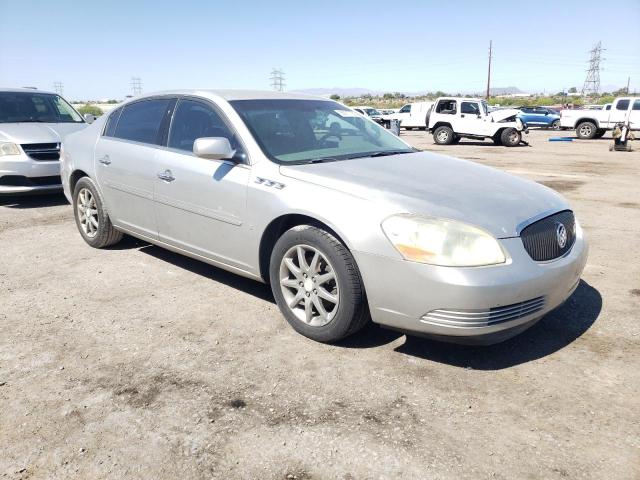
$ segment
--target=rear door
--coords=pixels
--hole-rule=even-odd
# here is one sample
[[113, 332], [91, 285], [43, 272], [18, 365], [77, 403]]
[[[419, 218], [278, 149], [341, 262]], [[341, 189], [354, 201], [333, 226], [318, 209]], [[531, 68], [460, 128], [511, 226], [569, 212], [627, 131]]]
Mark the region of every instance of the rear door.
[[108, 119], [106, 127], [95, 148], [96, 175], [99, 184], [102, 189], [111, 221], [116, 225], [136, 233], [152, 238], [157, 238], [157, 229], [155, 218], [153, 201], [156, 169], [155, 165], [162, 134], [161, 130], [174, 101], [170, 98], [153, 98], [130, 103]]
[[[614, 102], [612, 108], [609, 112], [609, 127], [613, 127], [617, 123], [621, 123], [626, 121], [632, 101], [632, 99], [626, 98], [621, 98]], [[606, 112], [602, 111], [602, 115], [606, 118]]]
[[[246, 256], [247, 249], [241, 231], [245, 218], [247, 187], [251, 170], [240, 141], [221, 111], [208, 101], [192, 98], [181, 98], [176, 105], [168, 134], [167, 147], [159, 152], [154, 175], [159, 174], [165, 178], [155, 177], [155, 198], [159, 237], [163, 242], [224, 264], [247, 270], [248, 266], [240, 260]], [[193, 146], [195, 139], [204, 137], [226, 137], [236, 151], [236, 161], [205, 159], [193, 155]]]

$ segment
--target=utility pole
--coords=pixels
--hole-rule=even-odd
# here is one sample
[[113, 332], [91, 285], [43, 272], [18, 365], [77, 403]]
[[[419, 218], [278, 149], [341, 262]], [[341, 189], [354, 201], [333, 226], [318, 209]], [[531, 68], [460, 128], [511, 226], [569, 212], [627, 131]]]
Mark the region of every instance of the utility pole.
[[600, 92], [600, 63], [602, 59], [601, 54], [603, 50], [600, 42], [598, 42], [594, 48], [590, 52], [589, 67], [587, 71], [587, 75], [581, 93], [582, 96], [589, 95], [598, 96]]
[[140, 77], [132, 77], [131, 79], [131, 83], [132, 91], [134, 96], [138, 96], [142, 94], [142, 83]]
[[59, 81], [55, 81], [53, 84], [54, 88], [54, 90], [58, 95], [63, 96], [63, 83]]
[[284, 91], [285, 83], [284, 70], [280, 69], [273, 68], [270, 75], [271, 85], [273, 90], [282, 92]]
[[629, 92], [630, 80], [630, 75], [628, 78], [626, 89], [626, 93], [628, 96]]
[[490, 40], [489, 52], [488, 63], [488, 72], [487, 83], [486, 96], [487, 100], [489, 99], [490, 95], [490, 91], [491, 71], [492, 51], [492, 40]]

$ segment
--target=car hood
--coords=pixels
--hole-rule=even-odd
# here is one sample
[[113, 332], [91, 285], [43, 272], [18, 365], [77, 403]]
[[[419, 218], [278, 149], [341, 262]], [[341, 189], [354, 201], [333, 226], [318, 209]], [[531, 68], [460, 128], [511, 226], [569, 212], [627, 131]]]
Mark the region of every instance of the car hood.
[[0, 141], [9, 141], [21, 144], [32, 143], [57, 143], [62, 141], [66, 135], [80, 130], [86, 128], [87, 123], [0, 123]]
[[518, 225], [544, 213], [550, 213], [568, 208], [566, 201], [554, 191], [539, 184], [473, 162], [425, 152], [381, 157], [371, 157], [316, 164], [281, 166], [280, 170], [282, 175], [360, 197], [378, 203], [389, 205], [399, 213], [407, 213], [458, 220], [484, 228], [498, 238], [514, 237], [519, 234]]
[[494, 121], [500, 121], [510, 117], [515, 116], [520, 113], [520, 110], [514, 109], [500, 109], [502, 110], [497, 110], [489, 113], [489, 115], [493, 120]]

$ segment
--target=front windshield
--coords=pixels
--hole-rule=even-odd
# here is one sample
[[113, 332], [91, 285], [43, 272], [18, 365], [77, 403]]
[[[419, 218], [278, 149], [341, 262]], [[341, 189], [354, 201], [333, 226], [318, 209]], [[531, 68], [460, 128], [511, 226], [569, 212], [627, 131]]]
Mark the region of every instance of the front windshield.
[[270, 99], [268, 100], [238, 100], [229, 102], [241, 117], [266, 155], [278, 163], [305, 163], [315, 161], [329, 161], [396, 153], [407, 153], [415, 151], [388, 131], [337, 102], [317, 100]]
[[367, 109], [366, 108], [366, 113], [370, 116], [379, 116], [381, 115], [379, 111], [375, 109], [371, 108]]
[[0, 123], [40, 122], [41, 123], [81, 123], [85, 120], [63, 99], [59, 95], [34, 92], [0, 92]]

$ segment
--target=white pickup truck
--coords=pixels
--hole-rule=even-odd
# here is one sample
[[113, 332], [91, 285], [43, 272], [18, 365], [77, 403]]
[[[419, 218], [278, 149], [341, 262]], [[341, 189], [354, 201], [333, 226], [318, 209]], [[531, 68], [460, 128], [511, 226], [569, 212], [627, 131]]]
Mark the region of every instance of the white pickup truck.
[[560, 114], [560, 124], [561, 128], [575, 129], [578, 138], [585, 139], [601, 138], [607, 130], [613, 130], [616, 124], [621, 123], [630, 122], [630, 129], [635, 130], [640, 130], [640, 97], [619, 97], [614, 100], [613, 104], [609, 110], [595, 110], [591, 109], [569, 110], [562, 110]]
[[511, 147], [519, 145], [522, 140], [522, 133], [529, 133], [525, 125], [517, 116], [521, 111], [514, 109], [502, 109], [491, 111], [485, 100], [476, 98], [441, 97], [436, 100], [428, 118], [428, 127], [433, 136], [435, 143], [445, 145], [457, 143], [462, 138], [469, 138], [479, 140], [491, 138], [495, 144]]

